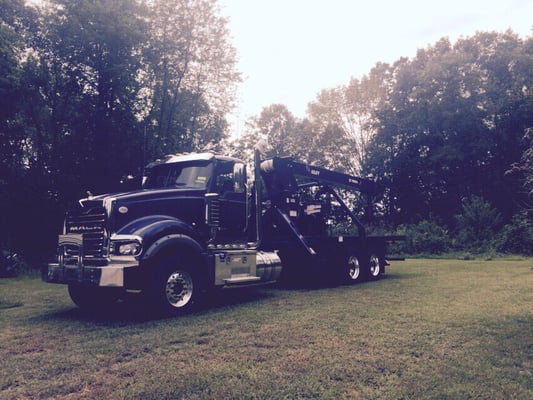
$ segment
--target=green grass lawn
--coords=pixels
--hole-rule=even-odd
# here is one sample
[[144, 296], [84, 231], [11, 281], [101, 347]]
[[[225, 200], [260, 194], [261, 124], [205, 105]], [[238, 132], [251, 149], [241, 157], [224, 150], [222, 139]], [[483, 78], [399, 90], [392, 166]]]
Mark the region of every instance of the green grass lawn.
[[0, 399], [405, 399], [533, 399], [533, 258], [519, 260], [467, 261], [420, 259], [394, 263], [382, 280], [358, 285], [316, 289], [287, 290], [273, 286], [224, 291], [195, 313], [183, 317], [163, 319], [152, 318], [145, 312], [123, 305], [102, 315], [89, 315], [72, 306], [64, 286], [45, 284], [37, 278], [0, 279]]

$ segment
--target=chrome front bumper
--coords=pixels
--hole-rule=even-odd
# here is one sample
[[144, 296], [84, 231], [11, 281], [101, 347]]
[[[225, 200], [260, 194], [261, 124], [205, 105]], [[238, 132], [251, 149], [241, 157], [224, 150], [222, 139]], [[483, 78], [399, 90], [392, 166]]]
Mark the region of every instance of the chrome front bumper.
[[[47, 282], [52, 283], [67, 284], [71, 283], [86, 284], [107, 287], [126, 287], [127, 281], [127, 276], [133, 276], [139, 269], [139, 261], [133, 256], [115, 256], [103, 259], [85, 259], [83, 252], [83, 235], [68, 234], [59, 236], [58, 257], [58, 263], [49, 263], [42, 275], [42, 279]], [[67, 249], [74, 250], [70, 254]]]
[[43, 280], [50, 283], [68, 284], [69, 283], [79, 283], [88, 284], [105, 287], [125, 287], [125, 277], [131, 270], [139, 267], [138, 261], [134, 260], [128, 262], [117, 260], [116, 264], [113, 262], [105, 266], [63, 265], [59, 263], [49, 263], [46, 271], [43, 275]]

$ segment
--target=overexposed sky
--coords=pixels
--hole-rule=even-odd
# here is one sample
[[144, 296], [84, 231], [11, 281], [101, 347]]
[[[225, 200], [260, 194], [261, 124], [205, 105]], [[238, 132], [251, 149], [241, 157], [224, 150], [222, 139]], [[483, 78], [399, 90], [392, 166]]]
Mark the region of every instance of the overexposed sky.
[[263, 107], [276, 103], [285, 104], [296, 117], [304, 117], [309, 102], [313, 101], [321, 90], [348, 83], [351, 77], [359, 78], [368, 73], [377, 62], [393, 62], [403, 56], [414, 57], [418, 49], [432, 45], [442, 37], [447, 37], [453, 42], [460, 37], [469, 37], [480, 31], [494, 31], [503, 32], [509, 28], [524, 38], [533, 35], [533, 0], [279, 0], [218, 0], [223, 15], [229, 18], [229, 27], [233, 43], [237, 50], [239, 59], [238, 68], [243, 74], [244, 81], [239, 87], [238, 107], [231, 119], [234, 136], [240, 136], [245, 120], [260, 113]]

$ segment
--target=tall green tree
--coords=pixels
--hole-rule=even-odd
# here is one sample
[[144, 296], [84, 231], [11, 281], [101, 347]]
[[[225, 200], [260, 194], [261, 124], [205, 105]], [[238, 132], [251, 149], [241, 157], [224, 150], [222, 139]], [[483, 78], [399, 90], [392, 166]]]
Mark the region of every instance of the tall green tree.
[[386, 102], [376, 113], [377, 134], [374, 138], [366, 168], [377, 176], [385, 178], [390, 191], [387, 200], [389, 213], [397, 218], [397, 222], [415, 221], [433, 214], [451, 223], [454, 215], [461, 211], [462, 199], [472, 196], [481, 196], [495, 206], [507, 217], [514, 213], [513, 188], [505, 178], [505, 172], [514, 161], [518, 160], [522, 151], [521, 138], [526, 127], [530, 126], [532, 113], [530, 102], [533, 79], [533, 58], [531, 52], [521, 39], [511, 32], [499, 33], [479, 33], [470, 38], [460, 39], [454, 46], [446, 38], [426, 49], [420, 49], [414, 59], [401, 59], [395, 63], [389, 77], [390, 88]]
[[312, 148], [317, 158], [322, 158], [323, 163], [331, 168], [357, 175], [362, 175], [370, 142], [376, 131], [374, 120], [374, 114], [384, 102], [387, 93], [383, 76], [389, 69], [388, 65], [379, 63], [372, 70], [369, 74], [360, 79], [352, 78], [349, 84], [321, 91], [315, 100], [308, 105], [308, 117], [312, 130]]
[[267, 140], [273, 155], [281, 157], [295, 155], [295, 138], [294, 134], [296, 130], [296, 119], [286, 106], [281, 104], [274, 104], [264, 108], [258, 118], [254, 119], [250, 125], [253, 129], [253, 133], [256, 138], [262, 138]]
[[145, 109], [147, 130], [149, 137], [149, 152], [151, 156], [159, 156], [171, 152], [196, 150], [212, 142], [218, 142], [227, 135], [226, 115], [234, 106], [235, 85], [240, 81], [240, 75], [236, 70], [236, 51], [230, 42], [226, 19], [220, 16], [219, 9], [215, 0], [156, 0], [151, 3], [150, 24], [150, 40], [145, 52], [146, 56], [147, 69], [144, 81], [144, 90], [148, 98]]
[[24, 92], [24, 84], [22, 80], [22, 56], [29, 45], [30, 39], [35, 29], [36, 16], [32, 9], [26, 7], [23, 0], [0, 0], [0, 179], [4, 185], [8, 176], [22, 171], [24, 167], [23, 149], [26, 145], [23, 122], [20, 118], [19, 110], [25, 99]]
[[360, 138], [359, 121], [355, 115], [350, 112], [351, 103], [346, 98], [346, 87], [340, 86], [335, 88], [322, 90], [313, 102], [309, 103], [307, 113], [312, 132], [309, 136], [307, 151], [310, 158], [331, 169], [342, 169], [346, 172], [356, 173], [360, 168], [361, 147], [356, 146], [356, 141]]
[[519, 195], [518, 197], [520, 201], [519, 203], [525, 212], [533, 213], [533, 127], [531, 127], [526, 129], [523, 139], [525, 145], [525, 149], [519, 161], [512, 164], [512, 168], [505, 173], [514, 179], [515, 179], [518, 188], [517, 191]]
[[[145, 11], [140, 1], [122, 0], [86, 0], [73, 2], [65, 0], [54, 0], [46, 16], [47, 29], [43, 34], [39, 65], [46, 75], [44, 100], [51, 113], [49, 126], [51, 138], [48, 142], [54, 144], [52, 163], [59, 175], [70, 168], [71, 175], [77, 176], [80, 182], [92, 191], [99, 192], [112, 190], [123, 171], [136, 166], [141, 167], [142, 140], [135, 114], [135, 107], [139, 91], [138, 75], [141, 70], [141, 51], [146, 41], [146, 25], [142, 16]], [[64, 157], [67, 147], [71, 151]]]
[[227, 145], [227, 151], [251, 164], [253, 161], [254, 150], [259, 147], [265, 157], [293, 157], [302, 161], [308, 161], [308, 154], [307, 149], [310, 147], [308, 131], [306, 125], [306, 121], [298, 120], [288, 109], [284, 104], [272, 104], [263, 108], [259, 115], [251, 118], [247, 121], [245, 132], [238, 140], [230, 141]]

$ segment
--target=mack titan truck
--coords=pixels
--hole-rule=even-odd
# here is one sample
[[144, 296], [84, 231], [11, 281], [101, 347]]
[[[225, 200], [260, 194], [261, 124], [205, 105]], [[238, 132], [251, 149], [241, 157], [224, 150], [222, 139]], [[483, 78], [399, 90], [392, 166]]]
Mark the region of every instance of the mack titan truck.
[[368, 235], [362, 221], [371, 209], [377, 186], [373, 181], [297, 162], [291, 158], [276, 157], [265, 159], [256, 149], [253, 170], [253, 179], [247, 176], [247, 167], [241, 159], [210, 153], [171, 155], [147, 165], [139, 190], [88, 197], [67, 212], [62, 233], [58, 238], [57, 258], [44, 269], [42, 278], [47, 282], [68, 285], [68, 294], [78, 307], [94, 310], [103, 309], [120, 300], [136, 295], [156, 310], [169, 314], [180, 314], [188, 311], [206, 294], [219, 293], [218, 288], [283, 281], [302, 282], [312, 277], [319, 280], [326, 277], [342, 284], [379, 279], [388, 264], [386, 253], [387, 243], [399, 238]]

